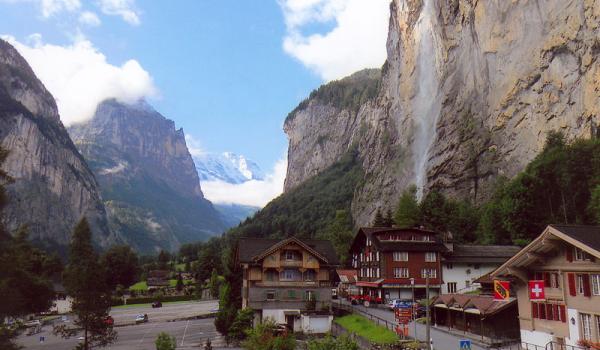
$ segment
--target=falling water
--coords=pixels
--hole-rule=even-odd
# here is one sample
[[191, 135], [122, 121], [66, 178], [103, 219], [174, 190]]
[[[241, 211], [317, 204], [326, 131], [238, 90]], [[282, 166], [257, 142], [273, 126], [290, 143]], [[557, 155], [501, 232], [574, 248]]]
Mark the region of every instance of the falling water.
[[413, 119], [415, 128], [415, 132], [413, 144], [415, 182], [417, 187], [417, 198], [421, 201], [426, 183], [427, 164], [429, 157], [429, 152], [436, 136], [436, 126], [440, 112], [440, 102], [437, 96], [439, 81], [436, 63], [436, 38], [433, 28], [434, 8], [431, 0], [425, 0], [422, 10], [414, 31], [415, 39], [418, 44], [416, 77], [417, 91], [412, 104]]

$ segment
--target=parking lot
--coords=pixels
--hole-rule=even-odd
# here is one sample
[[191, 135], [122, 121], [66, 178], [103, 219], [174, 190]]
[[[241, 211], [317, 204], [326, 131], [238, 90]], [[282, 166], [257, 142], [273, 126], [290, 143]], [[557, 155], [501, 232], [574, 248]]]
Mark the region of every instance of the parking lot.
[[[153, 309], [149, 306], [142, 306], [112, 309], [111, 314], [115, 321], [115, 329], [118, 333], [117, 341], [105, 349], [122, 350], [132, 349], [139, 350], [155, 350], [154, 342], [159, 332], [166, 332], [176, 338], [178, 349], [197, 348], [209, 338], [215, 348], [224, 345], [224, 341], [214, 326], [214, 318], [181, 320], [185, 318], [210, 314], [217, 308], [217, 301], [205, 301], [203, 302], [195, 302], [171, 304], [166, 304], [161, 308]], [[52, 335], [52, 325], [45, 325], [40, 333], [31, 336], [21, 335], [17, 341], [26, 349], [37, 349], [68, 350], [73, 349], [78, 342], [78, 335], [69, 339], [65, 339]], [[134, 325], [135, 315], [148, 313], [149, 323]], [[44, 337], [44, 341], [40, 343], [40, 337]]]

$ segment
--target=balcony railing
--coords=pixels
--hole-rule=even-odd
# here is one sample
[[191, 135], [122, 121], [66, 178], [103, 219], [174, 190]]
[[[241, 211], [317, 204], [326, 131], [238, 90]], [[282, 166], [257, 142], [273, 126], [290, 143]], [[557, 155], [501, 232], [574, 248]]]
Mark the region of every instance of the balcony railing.
[[258, 287], [332, 287], [333, 283], [329, 281], [257, 281], [254, 285]]
[[293, 260], [281, 259], [280, 261], [280, 265], [284, 267], [300, 267], [303, 265], [303, 261], [301, 260]]

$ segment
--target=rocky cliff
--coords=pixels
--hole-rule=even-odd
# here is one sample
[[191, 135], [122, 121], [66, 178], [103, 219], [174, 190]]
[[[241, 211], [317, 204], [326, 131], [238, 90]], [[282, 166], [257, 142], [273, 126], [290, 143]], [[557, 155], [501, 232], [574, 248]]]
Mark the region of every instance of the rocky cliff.
[[27, 225], [32, 239], [48, 246], [64, 245], [68, 244], [72, 230], [77, 222], [83, 216], [87, 217], [92, 225], [95, 243], [103, 247], [117, 240], [109, 231], [105, 210], [100, 197], [97, 182], [84, 160], [73, 144], [60, 119], [54, 99], [37, 78], [27, 63], [12, 46], [0, 39], [0, 141], [3, 147], [10, 151], [8, 158], [3, 167], [15, 181], [7, 187], [9, 194], [9, 203], [3, 214], [3, 220], [9, 229], [13, 230], [22, 225]]
[[130, 106], [110, 99], [99, 105], [93, 118], [89, 122], [69, 127], [71, 136], [98, 179], [108, 213], [111, 228], [129, 244], [138, 250], [147, 253], [162, 249], [175, 250], [183, 243], [201, 240], [222, 232], [225, 228], [220, 215], [203, 196], [197, 172], [186, 144], [183, 129], [175, 129], [174, 122], [164, 117], [143, 101]]
[[[388, 58], [382, 69], [378, 92], [353, 106], [339, 105], [315, 92], [287, 117], [284, 128], [290, 139], [287, 191], [332, 164], [350, 148], [357, 147], [365, 173], [365, 183], [356, 189], [352, 205], [353, 216], [359, 225], [368, 223], [378, 206], [394, 206], [399, 194], [408, 184], [417, 184], [420, 196], [434, 186], [452, 196], [469, 198], [476, 202], [487, 199], [498, 176], [513, 177], [541, 150], [548, 130], [560, 130], [570, 139], [589, 136], [596, 131], [600, 106], [600, 64], [597, 59], [600, 48], [600, 3], [592, 0], [578, 1], [553, 0], [541, 1], [522, 0], [508, 1], [442, 0], [393, 0], [387, 46]], [[354, 81], [364, 85], [364, 77]], [[325, 85], [332, 87], [342, 81]]]

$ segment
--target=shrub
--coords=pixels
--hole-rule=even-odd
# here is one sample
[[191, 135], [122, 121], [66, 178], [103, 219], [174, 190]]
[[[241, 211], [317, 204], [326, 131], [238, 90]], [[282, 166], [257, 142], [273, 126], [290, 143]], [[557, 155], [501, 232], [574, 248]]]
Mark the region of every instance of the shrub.
[[296, 346], [295, 339], [294, 337], [286, 332], [282, 334], [277, 334], [277, 330], [275, 322], [269, 319], [247, 332], [247, 339], [242, 344], [243, 347], [248, 350], [294, 350]]
[[333, 338], [329, 333], [325, 338], [321, 339], [316, 339], [308, 341], [307, 346], [307, 350], [359, 350], [359, 347], [357, 343], [346, 336], [342, 336], [337, 338]]
[[155, 342], [156, 348], [156, 350], [175, 350], [176, 348], [176, 342], [175, 338], [164, 332], [162, 332], [158, 334], [158, 335]]

